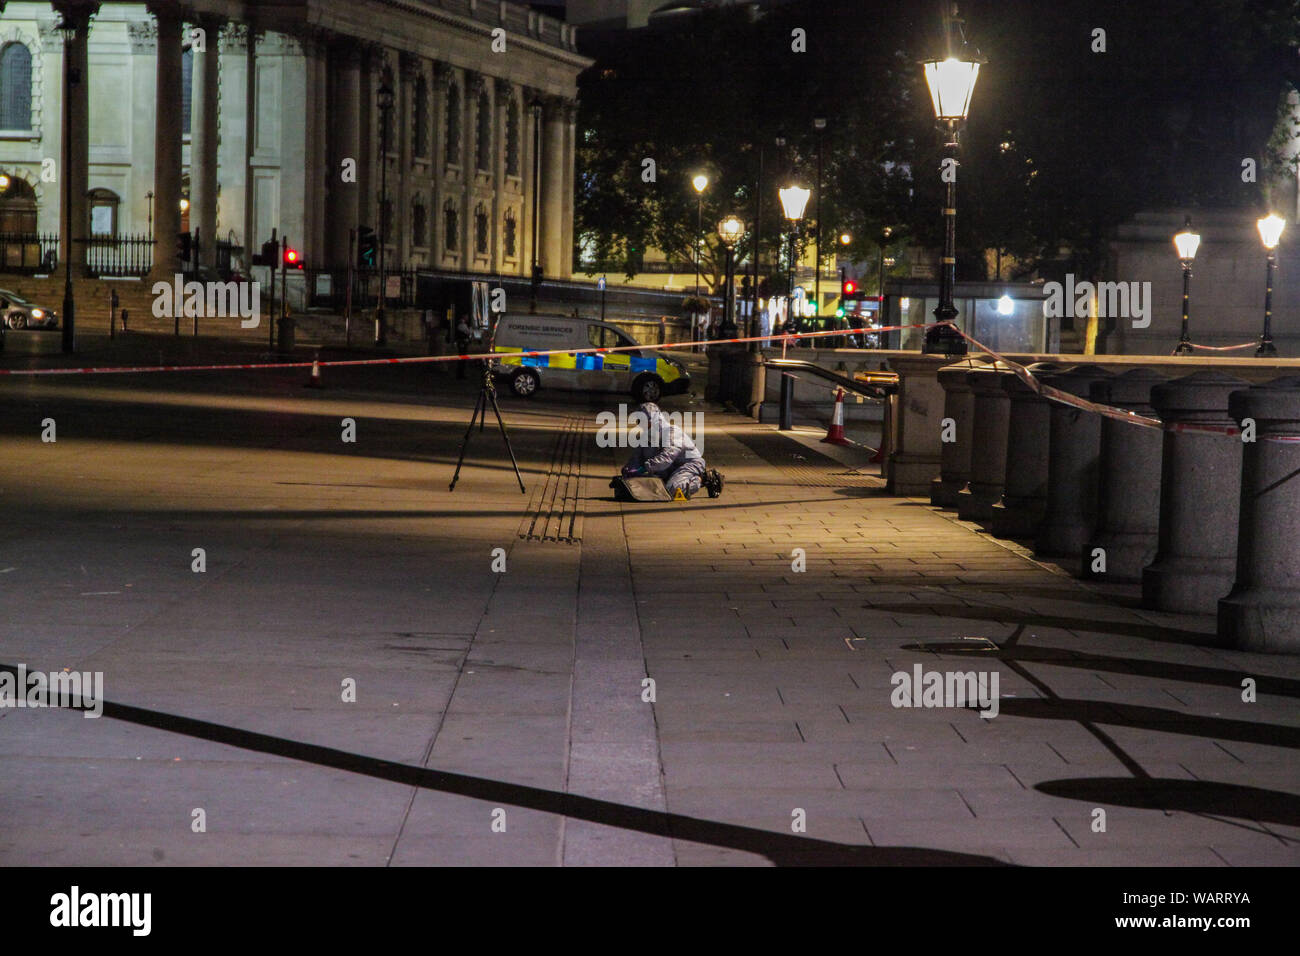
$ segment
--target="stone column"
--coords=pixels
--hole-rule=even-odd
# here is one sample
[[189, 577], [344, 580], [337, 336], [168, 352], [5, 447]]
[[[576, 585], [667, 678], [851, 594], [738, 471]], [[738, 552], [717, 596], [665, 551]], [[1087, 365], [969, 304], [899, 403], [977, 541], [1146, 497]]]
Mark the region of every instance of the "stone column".
[[193, 49], [191, 147], [191, 207], [200, 237], [200, 264], [211, 267], [216, 263], [218, 166], [219, 68], [220, 33], [225, 21], [211, 16], [201, 16], [195, 25], [204, 31], [203, 50]]
[[260, 253], [260, 244], [271, 237], [257, 235], [256, 190], [253, 163], [256, 147], [258, 87], [257, 68], [257, 51], [258, 34], [255, 25], [251, 22], [245, 25], [246, 42], [245, 51], [245, 105], [244, 176], [244, 222], [245, 272], [251, 272], [251, 257]]
[[937, 379], [937, 371], [948, 361], [945, 356], [911, 354], [889, 358], [890, 369], [899, 375], [898, 391], [894, 400], [895, 414], [892, 438], [885, 467], [887, 493], [897, 496], [912, 497], [928, 495], [932, 479], [940, 472], [940, 421], [943, 417], [944, 392]]
[[[1085, 546], [1095, 531], [1097, 512], [1098, 465], [1100, 450], [1100, 416], [1059, 402], [1050, 402], [1050, 440], [1046, 511], [1035, 541], [1035, 553], [1040, 556], [1077, 558], [1083, 554]], [[1066, 371], [1040, 376], [1043, 384], [1080, 397], [1088, 397], [1092, 383], [1111, 375], [1106, 370], [1094, 365], [1080, 365]]]
[[574, 229], [574, 211], [576, 152], [576, 125], [578, 108], [576, 103], [569, 102], [565, 108], [564, 143], [564, 188], [562, 206], [563, 213], [562, 232], [563, 267], [559, 274], [565, 278], [572, 278], [573, 273]]
[[[968, 358], [939, 369], [937, 373], [938, 382], [944, 391], [943, 417], [938, 424], [940, 436], [940, 476], [932, 481], [930, 491], [930, 504], [946, 508], [955, 508], [958, 502], [958, 494], [970, 479], [971, 449], [974, 427], [974, 397], [968, 382], [968, 374], [985, 363], [981, 359]], [[956, 440], [946, 442], [942, 437], [948, 430]], [[945, 426], [946, 420], [952, 420], [952, 425]]]
[[378, 119], [380, 112], [375, 104], [376, 92], [381, 84], [383, 60], [381, 47], [366, 46], [361, 48], [358, 73], [359, 136], [357, 156], [358, 166], [358, 217], [360, 222], [379, 232], [378, 197], [381, 171], [373, 159], [379, 153], [379, 138]]
[[166, 278], [180, 272], [181, 264], [176, 252], [176, 237], [180, 231], [180, 212], [182, 160], [182, 17], [177, 7], [169, 3], [156, 3], [149, 6], [156, 19], [158, 33], [156, 79], [154, 216], [155, 223], [154, 276]]
[[1218, 635], [1224, 644], [1244, 651], [1300, 654], [1300, 376], [1291, 376], [1231, 394], [1229, 402], [1230, 416], [1245, 427], [1254, 420], [1255, 441], [1224, 440], [1241, 447], [1243, 456], [1241, 478], [1235, 582], [1229, 595], [1218, 602]]
[[[345, 264], [348, 260], [349, 232], [361, 224], [360, 213], [361, 116], [360, 103], [360, 80], [361, 56], [353, 44], [339, 44], [331, 52], [331, 62], [334, 67], [334, 94], [331, 112], [330, 215], [328, 225], [332, 261]], [[352, 181], [344, 181], [342, 175], [345, 160], [352, 160], [358, 165]]]
[[1142, 574], [1143, 604], [1149, 608], [1187, 613], [1215, 613], [1219, 599], [1230, 591], [1234, 581], [1242, 452], [1241, 438], [1191, 430], [1180, 430], [1180, 426], [1201, 425], [1236, 427], [1228, 412], [1229, 395], [1249, 384], [1223, 372], [1204, 370], [1153, 387], [1150, 402], [1165, 425], [1163, 440], [1158, 550], [1154, 561]]
[[89, 114], [88, 37], [91, 17], [98, 12], [99, 4], [69, 0], [54, 3], [53, 7], [61, 16], [59, 27], [64, 33], [62, 92], [62, 115], [60, 119], [61, 160], [59, 166], [60, 178], [57, 184], [60, 206], [59, 231], [61, 235], [61, 264], [71, 263], [73, 277], [84, 275], [87, 250], [85, 243], [74, 241], [89, 238], [89, 222], [87, 202], [89, 171]]
[[961, 519], [984, 522], [993, 519], [993, 505], [1001, 500], [1005, 489], [1010, 403], [1004, 384], [1005, 379], [1014, 376], [1010, 366], [998, 361], [973, 370], [967, 376], [967, 382], [973, 396], [973, 424], [969, 486], [958, 494], [958, 515]]
[[[992, 506], [992, 532], [999, 538], [1031, 538], [1036, 535], [1046, 512], [1050, 437], [1050, 402], [1042, 398], [1018, 378], [1013, 376], [1000, 381], [1009, 398], [1009, 413], [1004, 490], [1002, 500]], [[1028, 366], [1028, 370], [1037, 376], [1060, 371], [1062, 367], [1045, 361]]]
[[[1162, 432], [1158, 429], [1105, 418], [1101, 419], [1100, 470], [1097, 530], [1085, 548], [1083, 576], [1111, 582], [1136, 583], [1141, 581], [1142, 569], [1154, 559], [1158, 541]], [[1137, 368], [1092, 384], [1091, 400], [1153, 418], [1156, 414], [1150, 403], [1151, 388], [1166, 381], [1165, 377], [1148, 368]], [[1094, 571], [1094, 550], [1100, 548], [1104, 553], [1104, 572]]]
[[542, 265], [547, 277], [559, 277], [565, 275], [564, 234], [565, 206], [564, 186], [566, 181], [564, 165], [565, 157], [566, 104], [562, 101], [554, 99], [547, 102], [544, 115], [543, 143], [541, 225]]
[[[303, 115], [308, 127], [305, 137], [304, 178], [304, 224], [301, 250], [309, 267], [343, 264], [344, 259], [330, 260], [329, 246], [333, 224], [327, 221], [328, 196], [337, 170], [330, 168], [329, 134], [330, 116], [328, 111], [329, 89], [328, 59], [329, 53], [328, 36], [321, 31], [311, 30], [303, 37], [305, 97]], [[343, 242], [346, 246], [347, 227], [343, 226]]]
[[[494, 125], [493, 132], [495, 148], [493, 158], [493, 199], [491, 209], [492, 220], [490, 249], [492, 260], [491, 268], [495, 272], [502, 272], [504, 268], [505, 253], [504, 242], [504, 215], [507, 207], [506, 198], [507, 171], [506, 154], [507, 149], [509, 108], [514, 93], [509, 81], [498, 78], [494, 82]], [[516, 232], [516, 254], [518, 254], [518, 236]]]
[[[541, 261], [540, 221], [541, 199], [537, 143], [541, 140], [539, 111], [535, 105], [540, 99], [540, 94], [536, 89], [524, 87], [521, 118], [522, 126], [522, 158], [523, 206], [519, 226], [521, 238], [521, 274], [531, 278], [534, 259]], [[534, 247], [534, 236], [535, 222], [539, 241]], [[535, 205], [539, 213], [535, 215]]]

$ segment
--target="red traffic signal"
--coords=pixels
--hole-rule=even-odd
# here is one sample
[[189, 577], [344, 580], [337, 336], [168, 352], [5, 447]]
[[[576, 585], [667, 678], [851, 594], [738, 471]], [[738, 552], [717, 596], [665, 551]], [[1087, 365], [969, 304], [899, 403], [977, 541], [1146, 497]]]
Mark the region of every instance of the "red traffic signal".
[[303, 269], [303, 264], [300, 253], [296, 250], [289, 247], [285, 247], [283, 260], [286, 268]]
[[842, 298], [852, 298], [857, 296], [858, 288], [856, 281], [851, 279], [845, 278], [842, 283]]

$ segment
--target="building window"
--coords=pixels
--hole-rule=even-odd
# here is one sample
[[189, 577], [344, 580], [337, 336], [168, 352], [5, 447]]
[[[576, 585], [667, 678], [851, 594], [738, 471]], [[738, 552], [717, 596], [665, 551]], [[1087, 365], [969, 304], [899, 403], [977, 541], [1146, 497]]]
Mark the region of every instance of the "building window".
[[118, 235], [118, 212], [120, 197], [110, 189], [98, 188], [90, 191], [89, 200], [90, 234], [95, 238], [112, 238]]
[[418, 157], [425, 157], [429, 156], [428, 131], [428, 88], [424, 77], [420, 76], [416, 79], [414, 94], [414, 110], [413, 127], [414, 155]]
[[488, 255], [488, 217], [484, 206], [480, 202], [475, 211], [475, 250], [477, 255], [484, 256]]
[[444, 247], [447, 252], [455, 252], [458, 248], [458, 213], [454, 202], [449, 199], [444, 206]]
[[182, 131], [184, 135], [191, 135], [192, 109], [193, 50], [187, 47], [182, 54], [182, 112], [183, 116]]
[[520, 110], [517, 102], [512, 96], [508, 103], [506, 125], [506, 173], [511, 176], [518, 176], [520, 172]]
[[32, 73], [31, 56], [26, 46], [18, 42], [9, 42], [0, 51], [0, 129], [13, 130], [27, 130], [31, 128]]
[[427, 227], [427, 220], [426, 209], [422, 201], [417, 201], [412, 207], [412, 245], [416, 247], [423, 247], [427, 245], [426, 231]]
[[516, 258], [517, 226], [514, 210], [507, 210], [504, 220], [503, 239], [505, 258]]
[[445, 162], [449, 165], [458, 165], [461, 146], [461, 120], [460, 116], [461, 102], [459, 87], [454, 83], [449, 86], [447, 97], [446, 134]]
[[485, 88], [478, 97], [477, 122], [476, 164], [478, 171], [491, 171], [491, 109], [490, 98]]

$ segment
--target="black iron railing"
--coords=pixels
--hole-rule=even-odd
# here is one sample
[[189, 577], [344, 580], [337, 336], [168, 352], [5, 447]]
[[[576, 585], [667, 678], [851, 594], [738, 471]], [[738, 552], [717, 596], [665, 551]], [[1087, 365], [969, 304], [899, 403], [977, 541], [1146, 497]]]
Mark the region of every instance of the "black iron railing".
[[95, 237], [85, 241], [87, 274], [92, 277], [144, 276], [152, 269], [154, 240], [145, 235], [120, 237]]

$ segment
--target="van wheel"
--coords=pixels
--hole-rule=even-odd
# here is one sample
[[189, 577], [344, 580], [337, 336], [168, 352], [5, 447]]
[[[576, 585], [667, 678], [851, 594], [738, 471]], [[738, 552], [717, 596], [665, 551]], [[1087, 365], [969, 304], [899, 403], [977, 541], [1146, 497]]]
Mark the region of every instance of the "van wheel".
[[646, 375], [636, 380], [633, 386], [632, 395], [641, 403], [656, 403], [661, 399], [663, 382], [655, 375]]
[[525, 398], [530, 397], [535, 393], [539, 386], [539, 378], [536, 373], [530, 370], [525, 369], [517, 372], [510, 379], [511, 389], [516, 396]]

